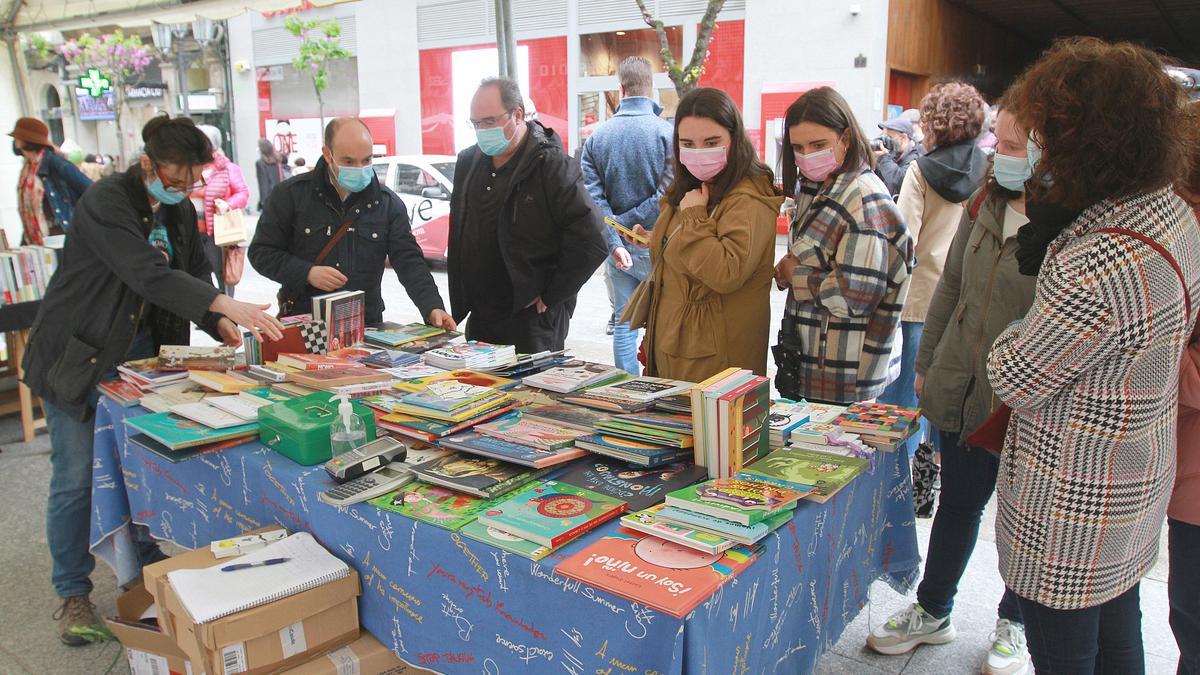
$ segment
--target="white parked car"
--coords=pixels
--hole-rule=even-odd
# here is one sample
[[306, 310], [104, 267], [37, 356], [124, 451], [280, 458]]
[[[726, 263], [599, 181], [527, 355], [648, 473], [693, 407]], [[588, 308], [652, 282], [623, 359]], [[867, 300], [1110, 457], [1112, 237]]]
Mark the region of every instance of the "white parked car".
[[427, 260], [445, 262], [448, 238], [450, 199], [454, 176], [456, 157], [445, 155], [411, 155], [376, 158], [373, 163], [379, 181], [399, 195], [408, 209], [412, 231]]

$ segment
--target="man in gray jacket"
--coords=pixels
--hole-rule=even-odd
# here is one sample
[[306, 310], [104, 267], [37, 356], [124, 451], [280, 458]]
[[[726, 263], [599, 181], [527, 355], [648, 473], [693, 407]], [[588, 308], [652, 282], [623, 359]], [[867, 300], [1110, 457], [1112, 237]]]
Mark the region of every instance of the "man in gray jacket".
[[[627, 57], [617, 69], [622, 99], [615, 116], [596, 130], [584, 145], [581, 155], [581, 169], [586, 187], [602, 213], [630, 229], [639, 224], [649, 231], [657, 218], [664, 189], [670, 183], [673, 152], [673, 126], [659, 116], [663, 109], [649, 97], [653, 91], [653, 76], [649, 62], [640, 56]], [[609, 279], [610, 300], [618, 319], [634, 289], [650, 272], [649, 250], [643, 247], [625, 245], [612, 227], [605, 227], [609, 254], [606, 271]], [[629, 328], [628, 324], [619, 324], [614, 327], [614, 364], [632, 374], [638, 375], [637, 349], [638, 330]]]

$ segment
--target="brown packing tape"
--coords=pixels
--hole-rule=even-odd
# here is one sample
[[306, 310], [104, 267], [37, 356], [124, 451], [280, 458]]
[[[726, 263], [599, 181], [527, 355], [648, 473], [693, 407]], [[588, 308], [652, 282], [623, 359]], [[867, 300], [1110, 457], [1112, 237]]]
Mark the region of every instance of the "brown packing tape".
[[433, 675], [434, 671], [411, 665], [399, 658], [389, 649], [368, 633], [363, 632], [358, 640], [343, 647], [323, 653], [315, 658], [286, 671], [281, 675], [347, 675], [354, 672], [360, 675]]

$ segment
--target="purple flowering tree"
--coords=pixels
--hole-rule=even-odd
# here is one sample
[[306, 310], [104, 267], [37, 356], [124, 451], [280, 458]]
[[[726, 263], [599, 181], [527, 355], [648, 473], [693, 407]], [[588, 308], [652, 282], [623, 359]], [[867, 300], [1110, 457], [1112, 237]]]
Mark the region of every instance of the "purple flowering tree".
[[655, 30], [660, 43], [663, 61], [667, 68], [667, 73], [681, 98], [697, 86], [698, 81], [704, 72], [704, 64], [709, 55], [708, 49], [713, 31], [716, 27], [716, 19], [726, 0], [708, 0], [706, 10], [699, 25], [695, 45], [689, 62], [685, 64], [680, 63], [671, 50], [663, 21], [653, 17], [644, 0], [636, 0], [646, 24]]
[[323, 91], [328, 85], [328, 66], [331, 61], [349, 58], [351, 53], [341, 46], [340, 39], [341, 27], [336, 20], [303, 20], [293, 14], [285, 22], [285, 28], [301, 40], [298, 57], [293, 60], [293, 67], [301, 73], [306, 72], [310, 74], [318, 103], [321, 127], [325, 126]]
[[135, 35], [125, 35], [120, 29], [97, 37], [86, 33], [63, 44], [58, 50], [68, 63], [76, 65], [85, 73], [93, 68], [110, 80], [114, 98], [115, 121], [122, 154], [125, 149], [125, 141], [121, 121], [126, 86], [137, 82], [141, 74], [153, 61], [153, 48], [142, 43], [141, 38]]

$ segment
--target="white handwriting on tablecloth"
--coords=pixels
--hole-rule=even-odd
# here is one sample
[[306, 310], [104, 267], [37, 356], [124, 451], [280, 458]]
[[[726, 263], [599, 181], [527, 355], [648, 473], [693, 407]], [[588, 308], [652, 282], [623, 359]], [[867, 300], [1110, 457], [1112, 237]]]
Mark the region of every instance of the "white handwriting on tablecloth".
[[473, 624], [462, 614], [463, 608], [455, 603], [451, 599], [447, 594], [443, 593], [442, 596], [443, 602], [441, 606], [442, 613], [453, 620], [458, 630], [458, 637], [464, 641], [469, 641], [471, 632], [473, 628]]
[[514, 654], [527, 665], [532, 661], [543, 659], [549, 661], [553, 661], [554, 655], [552, 651], [535, 645], [528, 645], [516, 643], [496, 633], [495, 638], [495, 643], [506, 648]]
[[507, 581], [509, 574], [507, 563], [508, 552], [504, 551], [490, 551], [496, 567], [496, 577], [500, 590], [507, 592], [508, 588]]
[[408, 556], [407, 575], [410, 577], [414, 575], [413, 564], [414, 561], [419, 561], [420, 559], [416, 554], [415, 536], [418, 523], [414, 521], [411, 528], [409, 555]]
[[626, 620], [624, 625], [628, 635], [636, 639], [644, 639], [648, 633], [648, 628], [655, 616], [653, 612], [648, 608], [636, 603], [630, 603], [631, 613], [631, 618], [635, 625], [631, 627], [629, 618]]
[[403, 641], [403, 633], [397, 616], [393, 615], [392, 619], [393, 625], [391, 630], [392, 644], [392, 651], [398, 653], [408, 653]]
[[389, 512], [383, 512], [383, 518], [379, 521], [380, 531], [377, 537], [377, 542], [384, 551], [390, 551], [394, 529], [391, 522]]

